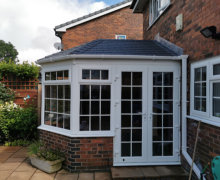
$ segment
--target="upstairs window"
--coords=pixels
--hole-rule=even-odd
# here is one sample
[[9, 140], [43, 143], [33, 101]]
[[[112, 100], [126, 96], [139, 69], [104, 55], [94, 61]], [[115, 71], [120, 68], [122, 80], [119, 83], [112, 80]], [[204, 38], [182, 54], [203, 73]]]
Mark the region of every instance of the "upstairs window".
[[115, 39], [120, 39], [118, 40], [125, 39], [126, 39], [126, 35], [115, 35]]
[[150, 5], [150, 9], [149, 13], [150, 11], [149, 20], [149, 25], [151, 26], [157, 19], [165, 10], [169, 5], [170, 4], [170, 0], [151, 0]]

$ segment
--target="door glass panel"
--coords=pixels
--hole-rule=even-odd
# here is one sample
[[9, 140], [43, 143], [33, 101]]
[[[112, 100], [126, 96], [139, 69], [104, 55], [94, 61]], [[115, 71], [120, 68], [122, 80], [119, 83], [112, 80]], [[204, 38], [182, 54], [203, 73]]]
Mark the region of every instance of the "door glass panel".
[[124, 157], [129, 157], [142, 156], [142, 72], [122, 72], [121, 91], [121, 100], [122, 98], [121, 105], [121, 156]]
[[213, 116], [220, 118], [220, 83], [213, 83]]
[[152, 155], [155, 156], [172, 156], [173, 154], [173, 100], [173, 72], [154, 72], [153, 75], [153, 105], [152, 109], [153, 113], [153, 119], [152, 126], [153, 124], [152, 137]]

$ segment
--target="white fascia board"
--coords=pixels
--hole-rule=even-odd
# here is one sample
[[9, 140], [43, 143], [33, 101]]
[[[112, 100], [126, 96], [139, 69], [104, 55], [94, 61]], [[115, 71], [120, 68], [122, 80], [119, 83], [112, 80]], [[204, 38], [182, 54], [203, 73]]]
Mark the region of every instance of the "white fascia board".
[[131, 2], [127, 2], [127, 3], [121, 5], [114, 8], [110, 9], [98, 14], [92, 16], [76, 22], [74, 23], [72, 23], [63, 27], [59, 28], [56, 29], [57, 32], [66, 32], [66, 29], [73, 27], [78, 25], [92, 20], [100, 17], [113, 12], [123, 8], [131, 5]]
[[137, 55], [91, 55], [87, 54], [89, 55], [70, 55], [62, 56], [55, 58], [51, 57], [44, 60], [40, 60], [36, 61], [37, 64], [41, 64], [53, 62], [68, 60], [86, 59], [96, 59], [102, 60], [106, 59], [117, 60], [131, 60], [135, 59], [140, 60], [182, 60], [182, 56], [155, 56]]

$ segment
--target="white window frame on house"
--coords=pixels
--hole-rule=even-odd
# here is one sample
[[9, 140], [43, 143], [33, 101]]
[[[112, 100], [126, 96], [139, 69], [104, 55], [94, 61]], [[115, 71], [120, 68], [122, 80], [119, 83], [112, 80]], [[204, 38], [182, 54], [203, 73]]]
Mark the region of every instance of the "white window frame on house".
[[[61, 66], [63, 67], [53, 66], [55, 67], [50, 67], [43, 69], [42, 70], [42, 106], [41, 111], [42, 109], [41, 118], [41, 124], [40, 129], [43, 129], [63, 134], [70, 134], [72, 130], [71, 127], [72, 127], [71, 123], [72, 124], [71, 120], [72, 118], [71, 105], [72, 101], [72, 97], [71, 88], [72, 90], [71, 82], [72, 72], [70, 66]], [[47, 86], [56, 85], [62, 85], [60, 86], [69, 85], [70, 87], [70, 124], [70, 129], [61, 128], [50, 125], [46, 125], [44, 122], [45, 118], [45, 86], [49, 85]], [[45, 80], [45, 74], [48, 72], [52, 72], [65, 71], [68, 70], [68, 79], [56, 80]]]
[[152, 26], [163, 13], [169, 6], [170, 4], [170, 0], [151, 0], [149, 4], [149, 26]]
[[121, 40], [124, 39], [125, 40], [126, 39], [126, 35], [115, 35], [115, 39]]
[[[218, 57], [215, 57], [200, 61], [199, 62], [195, 62], [191, 64], [191, 79], [190, 88], [191, 86], [190, 93], [190, 116], [187, 117], [204, 122], [210, 124], [217, 126], [220, 126], [220, 118], [213, 116], [213, 83], [220, 83], [220, 74], [214, 75], [213, 72], [213, 66], [217, 64], [220, 64], [220, 56], [216, 56]], [[199, 68], [203, 68], [201, 67], [206, 67], [206, 110], [205, 112], [197, 110], [195, 110], [194, 105], [195, 102], [194, 101], [195, 95], [194, 97], [195, 79], [195, 69]]]

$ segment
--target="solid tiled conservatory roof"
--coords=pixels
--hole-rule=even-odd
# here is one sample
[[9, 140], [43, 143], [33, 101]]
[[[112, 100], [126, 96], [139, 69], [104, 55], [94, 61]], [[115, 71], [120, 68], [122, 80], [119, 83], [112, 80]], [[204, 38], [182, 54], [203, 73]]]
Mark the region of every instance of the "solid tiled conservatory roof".
[[125, 55], [156, 56], [178, 56], [178, 54], [177, 54], [170, 49], [164, 46], [157, 41], [153, 40], [120, 40], [102, 39], [98, 39], [100, 40], [95, 40], [77, 47], [73, 48], [57, 53], [47, 56], [44, 58], [37, 61], [38, 63], [48, 60], [46, 59], [51, 59], [64, 57], [72, 55]]

